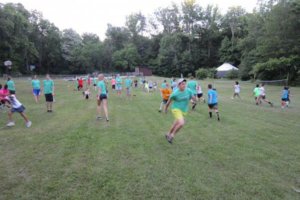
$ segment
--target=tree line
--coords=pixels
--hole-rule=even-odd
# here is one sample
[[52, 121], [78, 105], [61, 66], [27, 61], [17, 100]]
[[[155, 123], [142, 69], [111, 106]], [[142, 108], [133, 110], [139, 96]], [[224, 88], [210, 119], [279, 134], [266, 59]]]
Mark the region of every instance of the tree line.
[[[209, 5], [203, 8], [193, 0], [184, 0], [180, 5], [174, 4], [155, 10], [153, 14], [147, 18], [141, 13], [134, 13], [126, 17], [125, 26], [118, 27], [107, 24], [106, 37], [103, 41], [96, 34], [90, 33], [79, 34], [73, 29], [60, 30], [39, 12], [26, 10], [22, 4], [0, 3], [0, 62], [2, 73], [5, 73], [4, 60], [13, 60], [13, 72], [25, 74], [34, 73], [74, 74], [85, 73], [91, 73], [95, 71], [109, 72], [116, 71], [131, 71], [137, 66], [146, 66], [151, 68], [155, 74], [165, 76], [175, 76], [193, 74], [199, 69], [211, 70], [225, 62], [231, 63], [239, 68], [239, 75], [241, 79], [246, 80], [251, 78], [260, 79], [280, 79], [287, 78], [292, 81], [296, 80], [299, 76], [300, 54], [300, 0], [258, 0], [258, 6], [250, 14], [239, 6], [229, 8], [225, 14], [221, 14], [217, 6]], [[30, 68], [31, 64], [36, 67], [32, 73]]]

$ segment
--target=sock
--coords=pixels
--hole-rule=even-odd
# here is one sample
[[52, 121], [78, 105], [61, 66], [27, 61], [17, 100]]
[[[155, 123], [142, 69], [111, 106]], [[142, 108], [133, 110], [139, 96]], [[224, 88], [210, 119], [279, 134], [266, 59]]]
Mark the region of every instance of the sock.
[[209, 112], [209, 115], [211, 119], [212, 117], [212, 112]]
[[218, 121], [220, 121], [219, 114], [219, 112], [216, 112]]

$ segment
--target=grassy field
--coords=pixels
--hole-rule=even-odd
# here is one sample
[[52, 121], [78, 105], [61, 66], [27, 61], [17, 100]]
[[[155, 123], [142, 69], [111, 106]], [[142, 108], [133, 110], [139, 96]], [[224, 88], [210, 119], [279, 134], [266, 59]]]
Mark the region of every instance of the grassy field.
[[[273, 108], [266, 104], [256, 107], [252, 96], [253, 84], [241, 83], [241, 100], [231, 100], [233, 81], [213, 81], [219, 93], [219, 106], [221, 121], [208, 118], [207, 104], [199, 104], [194, 112], [190, 112], [186, 118], [186, 124], [176, 137], [172, 145], [165, 140], [164, 135], [169, 129], [173, 121], [172, 113], [164, 114], [159, 113], [160, 96], [158, 92], [148, 94], [139, 89], [132, 91], [135, 95], [132, 100], [117, 97], [112, 90], [109, 94], [109, 122], [96, 120], [96, 104], [94, 91], [91, 100], [85, 101], [80, 92], [74, 91], [74, 83], [56, 80], [56, 100], [53, 113], [47, 113], [43, 96], [40, 104], [35, 104], [31, 93], [30, 82], [26, 80], [15, 80], [19, 100], [25, 105], [27, 113], [33, 123], [31, 128], [26, 128], [23, 119], [17, 114], [13, 115], [17, 126], [6, 129], [7, 113], [0, 112], [0, 199], [139, 199], [271, 199], [300, 199], [300, 193], [294, 190], [300, 189], [300, 88], [290, 88], [293, 96], [291, 106], [284, 110], [280, 108], [280, 95], [282, 87], [266, 85], [267, 97], [276, 104]], [[208, 81], [200, 81], [206, 95]], [[0, 83], [4, 83], [4, 79], [0, 79]]]

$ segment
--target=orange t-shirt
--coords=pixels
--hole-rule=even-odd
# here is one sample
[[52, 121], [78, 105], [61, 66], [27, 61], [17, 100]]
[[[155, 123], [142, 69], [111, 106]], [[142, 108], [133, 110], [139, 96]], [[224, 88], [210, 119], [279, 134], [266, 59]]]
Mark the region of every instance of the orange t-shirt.
[[164, 100], [168, 100], [170, 95], [171, 95], [172, 91], [170, 88], [163, 88], [165, 89], [161, 89], [162, 96]]

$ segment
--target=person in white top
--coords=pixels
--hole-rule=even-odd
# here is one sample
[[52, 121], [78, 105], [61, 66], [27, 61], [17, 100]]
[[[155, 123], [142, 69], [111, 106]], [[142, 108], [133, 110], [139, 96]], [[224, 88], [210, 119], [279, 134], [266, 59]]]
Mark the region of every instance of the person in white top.
[[232, 98], [233, 100], [236, 96], [237, 97], [241, 99], [239, 94], [240, 92], [240, 86], [238, 81], [236, 81], [234, 87], [234, 93]]
[[203, 96], [203, 92], [201, 87], [200, 84], [198, 84], [196, 90], [197, 88], [197, 101], [203, 101], [201, 102], [205, 103], [205, 98]]
[[15, 126], [15, 122], [13, 121], [12, 116], [14, 112], [18, 112], [23, 118], [25, 120], [25, 124], [28, 129], [32, 124], [32, 123], [25, 114], [24, 111], [25, 111], [25, 107], [22, 104], [16, 97], [14, 94], [11, 94], [6, 97], [6, 98], [10, 105], [11, 110], [8, 113], [8, 118], [9, 122], [7, 124], [8, 128], [9, 127]]
[[259, 102], [263, 101], [269, 104], [270, 104], [271, 107], [273, 107], [273, 103], [266, 99], [266, 95], [264, 85], [264, 83], [262, 83], [259, 89], [260, 93], [259, 97], [258, 98], [257, 102]]

